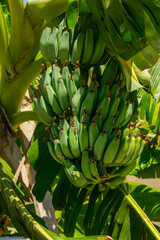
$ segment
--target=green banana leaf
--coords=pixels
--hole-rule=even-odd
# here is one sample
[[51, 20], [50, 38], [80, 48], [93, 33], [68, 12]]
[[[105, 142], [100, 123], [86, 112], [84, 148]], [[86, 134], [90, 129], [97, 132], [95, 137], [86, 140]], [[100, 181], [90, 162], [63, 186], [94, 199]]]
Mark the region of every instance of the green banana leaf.
[[149, 71], [151, 75], [151, 82], [153, 94], [156, 90], [158, 93], [157, 88], [159, 84], [160, 86], [159, 82], [160, 83], [159, 79], [160, 67], [160, 58], [154, 65], [154, 66], [149, 69]]
[[9, 5], [7, 0], [0, 0], [1, 6], [2, 4], [2, 9], [5, 17], [8, 29], [9, 34], [11, 31], [11, 18], [9, 10]]
[[70, 29], [74, 28], [76, 24], [78, 19], [79, 11], [78, 0], [68, 0], [67, 10], [66, 12], [67, 24]]
[[67, 5], [68, 0], [54, 0], [56, 1], [48, 0], [29, 0], [26, 5], [26, 11], [28, 15], [33, 27], [37, 26], [38, 25], [45, 20], [45, 21], [49, 22], [51, 21], [66, 11]]
[[58, 173], [61, 168], [61, 165], [57, 163], [57, 162], [53, 160], [48, 150], [47, 144], [46, 143], [48, 135], [44, 125], [42, 124], [38, 124], [33, 137], [34, 140], [27, 154], [29, 160], [33, 167], [36, 171], [36, 177], [35, 175], [36, 182], [33, 189], [33, 193], [34, 193], [38, 201], [43, 201], [43, 199], [46, 193], [47, 192]]
[[[76, 221], [75, 229], [74, 233], [74, 237], [78, 237], [82, 236], [85, 231], [85, 235], [106, 235], [110, 236], [114, 239], [126, 240], [131, 239], [142, 239], [144, 233], [149, 239], [155, 239], [152, 235], [144, 225], [141, 218], [127, 200], [120, 190], [109, 190], [108, 192], [96, 194], [97, 189], [95, 188], [92, 193], [89, 194], [88, 197], [81, 208], [79, 215]], [[128, 182], [126, 186], [132, 196], [144, 211], [147, 215], [151, 221], [160, 222], [160, 205], [159, 200], [160, 194], [160, 190], [155, 188], [137, 183]], [[60, 230], [60, 234], [63, 238], [64, 235], [63, 230], [67, 224], [65, 221], [66, 208], [63, 212], [57, 212], [58, 224]], [[76, 202], [73, 207], [67, 215], [71, 215], [75, 212]], [[76, 201], [80, 202], [79, 201], [78, 197]]]

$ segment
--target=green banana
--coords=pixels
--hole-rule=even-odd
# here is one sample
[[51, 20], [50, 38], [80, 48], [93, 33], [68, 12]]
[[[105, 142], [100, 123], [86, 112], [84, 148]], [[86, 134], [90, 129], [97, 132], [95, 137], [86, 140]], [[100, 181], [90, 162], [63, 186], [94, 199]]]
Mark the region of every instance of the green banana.
[[78, 89], [84, 85], [85, 85], [86, 73], [82, 71], [82, 69], [78, 66], [76, 66], [75, 70], [73, 72], [72, 77], [75, 84], [77, 88]]
[[51, 136], [52, 135], [53, 135], [57, 137], [58, 139], [59, 135], [59, 130], [60, 132], [59, 123], [58, 122], [54, 122], [53, 120], [53, 123], [50, 129]]
[[104, 131], [106, 128], [106, 132], [109, 137], [111, 133], [113, 128], [114, 122], [114, 117], [110, 116], [109, 118], [108, 116], [104, 123], [102, 127], [102, 131]]
[[131, 140], [130, 136], [127, 136], [121, 140], [118, 151], [115, 157], [113, 162], [112, 163], [113, 166], [116, 166], [121, 164], [125, 158], [129, 148]]
[[103, 71], [102, 68], [103, 70], [102, 66], [101, 66], [97, 64], [98, 65], [95, 65], [92, 72], [92, 77], [91, 75], [92, 82], [98, 83], [97, 84], [98, 88], [99, 87], [101, 83], [101, 79]]
[[70, 45], [69, 40], [69, 32], [70, 31], [67, 30], [63, 31], [63, 32], [59, 40], [59, 58], [62, 65], [63, 65], [69, 61], [69, 49]]
[[99, 130], [97, 124], [94, 120], [92, 120], [90, 125], [89, 128], [88, 132], [89, 140], [89, 147], [92, 148], [93, 148], [96, 141], [99, 135]]
[[102, 110], [102, 109], [99, 111], [97, 111], [92, 120], [92, 121], [96, 122], [97, 125], [99, 130], [101, 130], [102, 124], [103, 124], [102, 113], [101, 114]]
[[123, 105], [122, 109], [119, 110], [118, 108], [119, 111], [117, 117], [116, 116], [115, 121], [113, 127], [115, 128], [119, 126], [117, 125], [121, 125], [125, 118], [128, 107], [128, 101], [126, 100], [123, 104]]
[[138, 155], [138, 157], [140, 157], [143, 151], [146, 144], [146, 140], [142, 140], [140, 149]]
[[[117, 98], [115, 97], [119, 94], [120, 86], [116, 81], [110, 89], [110, 95], [111, 99]], [[120, 94], [120, 96], [121, 96], [121, 95]]]
[[86, 125], [86, 127], [89, 127], [90, 123], [90, 119], [89, 114], [88, 116], [85, 106], [83, 109], [83, 115], [82, 115], [80, 120], [82, 120], [80, 121]]
[[124, 121], [121, 123], [121, 126], [124, 126], [128, 123], [132, 116], [134, 111], [134, 102], [130, 102], [128, 106], [128, 108], [126, 112]]
[[57, 65], [53, 65], [52, 76], [51, 84], [53, 89], [57, 95], [58, 90], [57, 92], [58, 88], [58, 79], [62, 77], [60, 73], [60, 69]]
[[113, 129], [112, 133], [109, 137], [108, 135], [108, 143], [109, 143], [117, 136], [122, 138], [123, 140], [123, 137], [121, 137], [122, 133], [122, 132], [119, 126], [115, 129]]
[[80, 123], [74, 112], [74, 110], [72, 110], [72, 115], [73, 115], [70, 119], [70, 125], [74, 124], [73, 125], [77, 128], [76, 129], [78, 133], [80, 128]]
[[135, 167], [135, 163], [130, 164], [132, 165], [126, 166], [122, 166], [112, 175], [113, 174], [109, 175], [110, 178], [119, 177], [124, 177], [130, 173], [134, 168]]
[[51, 62], [54, 63], [55, 63], [55, 59], [57, 59], [58, 53], [58, 28], [54, 27], [51, 31], [51, 33], [48, 39], [48, 45], [47, 43], [49, 57]]
[[93, 86], [86, 96], [86, 97], [83, 102], [81, 106], [80, 115], [80, 120], [83, 121], [81, 120], [83, 115], [83, 111], [84, 107], [86, 109], [86, 113], [88, 114], [90, 120], [91, 115], [93, 111], [93, 109], [95, 105], [94, 106], [96, 99], [97, 101], [96, 96], [96, 90], [95, 88], [97, 87]]
[[97, 106], [98, 93], [98, 89], [97, 89], [99, 85], [95, 80], [93, 83], [93, 86], [91, 87], [91, 91], [94, 91], [94, 95], [95, 97], [94, 98], [92, 112], [93, 110], [93, 114], [96, 110]]
[[81, 153], [89, 147], [89, 141], [88, 137], [89, 138], [88, 134], [87, 127], [83, 122], [80, 123], [79, 136], [79, 142]]
[[118, 60], [117, 62], [114, 58], [110, 58], [110, 60], [108, 61], [103, 73], [102, 77], [101, 82], [100, 88], [103, 88], [104, 85], [107, 84], [111, 87], [113, 82], [115, 79], [118, 73], [118, 66], [119, 68]]
[[54, 142], [54, 141], [56, 138], [56, 136], [50, 133], [49, 138], [50, 141], [53, 142]]
[[70, 29], [70, 57], [71, 59], [71, 55], [74, 42], [79, 32], [78, 26], [77, 25], [72, 29]]
[[74, 95], [75, 95], [77, 91], [77, 87], [76, 87], [75, 83], [72, 78], [69, 79], [68, 88], [68, 92], [70, 105], [72, 105], [72, 99]]
[[88, 151], [84, 151], [82, 154], [81, 164], [81, 168], [84, 176], [88, 179], [92, 181], [92, 182], [96, 182], [96, 181], [92, 176], [90, 170], [90, 159]]
[[119, 148], [121, 138], [120, 140], [120, 135], [121, 135], [120, 133], [112, 139], [107, 146], [106, 150], [104, 154], [103, 161], [103, 163], [110, 166], [114, 160]]
[[120, 98], [118, 94], [111, 102], [109, 108], [107, 117], [114, 117], [116, 115], [120, 101]]
[[59, 138], [62, 151], [66, 158], [73, 159], [75, 158], [72, 153], [70, 149], [69, 141], [69, 137], [67, 132], [66, 130], [62, 128], [59, 133]]
[[67, 90], [68, 92], [69, 83], [71, 76], [71, 75], [67, 66], [64, 66], [62, 69], [62, 78], [64, 83]]
[[125, 165], [132, 157], [135, 151], [136, 145], [136, 140], [135, 136], [131, 136], [131, 140], [129, 146], [126, 156], [121, 163], [123, 165]]
[[60, 119], [59, 122], [59, 128], [63, 128], [68, 134], [68, 132], [70, 126], [66, 119], [64, 117]]
[[139, 153], [141, 146], [141, 141], [142, 141], [141, 137], [137, 136], [139, 137], [136, 137], [135, 144], [135, 149], [133, 155], [132, 153], [132, 157], [123, 165], [127, 165], [136, 164], [136, 160], [139, 154]]
[[34, 109], [38, 116], [38, 117], [42, 123], [46, 125], [46, 126], [50, 126], [52, 123], [51, 119], [48, 119], [48, 115], [46, 119], [46, 113], [44, 113], [42, 108], [40, 107], [38, 102], [36, 97], [33, 102], [34, 102]]
[[75, 41], [74, 42], [73, 46], [71, 59], [71, 63], [76, 64], [77, 64], [78, 60], [79, 62], [81, 61], [81, 57], [84, 43], [85, 35], [85, 33], [84, 32], [80, 32], [77, 37]]
[[133, 136], [137, 137], [138, 135], [139, 137], [140, 131], [141, 130], [137, 127], [133, 127]]
[[69, 141], [70, 147], [72, 154], [76, 157], [74, 158], [78, 158], [81, 154], [80, 150], [80, 146], [79, 142], [78, 133], [76, 128], [73, 123], [72, 124], [69, 130]]
[[105, 130], [102, 132], [101, 133], [97, 139], [94, 145], [94, 155], [96, 158], [96, 159], [100, 161], [101, 160], [102, 160], [105, 150], [107, 143], [107, 141], [108, 137], [106, 132]]
[[64, 163], [65, 163], [65, 169], [64, 169], [66, 174], [68, 178], [71, 182], [72, 183], [76, 186], [79, 187], [84, 187], [86, 186], [88, 182], [87, 180], [81, 171], [74, 163], [67, 159], [66, 159]]
[[100, 86], [100, 90], [98, 92], [98, 105], [101, 101], [102, 102], [103, 99], [107, 96], [108, 96], [110, 87], [108, 83], [106, 83], [106, 85], [105, 83], [101, 89], [101, 84]]
[[50, 105], [55, 113], [59, 115], [62, 114], [63, 110], [61, 108], [56, 94], [51, 85], [51, 79], [49, 73], [46, 71], [45, 70], [41, 78], [40, 79], [40, 89], [45, 99]]
[[47, 44], [48, 46], [48, 40], [51, 33], [51, 28], [48, 28], [48, 27], [44, 29], [41, 36], [40, 41], [40, 49], [43, 57], [46, 61], [50, 61], [49, 52], [48, 54], [48, 49]]
[[58, 98], [62, 109], [65, 110], [67, 110], [69, 106], [69, 100], [68, 93], [62, 78], [57, 79], [58, 82], [57, 91]]
[[62, 158], [58, 158], [56, 155], [54, 148], [54, 146], [53, 142], [49, 141], [48, 143], [47, 141], [48, 149], [49, 151], [54, 160], [55, 160], [59, 163], [64, 165], [64, 160], [63, 162]]
[[91, 159], [89, 164], [90, 170], [91, 175], [96, 179], [99, 181], [101, 180], [98, 170], [97, 165], [97, 161], [95, 159]]
[[71, 103], [73, 110], [74, 108], [75, 114], [79, 119], [80, 115], [80, 108], [84, 99], [86, 94], [86, 89], [84, 84], [82, 87], [78, 89], [72, 98], [72, 105]]
[[84, 46], [83, 50], [81, 63], [84, 64], [89, 63], [91, 59], [93, 53], [94, 43], [93, 29], [92, 28], [88, 28], [85, 35]]
[[37, 102], [39, 106], [38, 107], [43, 116], [45, 117], [48, 122], [49, 120], [51, 124], [50, 125], [52, 124], [54, 115], [53, 111], [49, 104], [45, 101], [44, 97], [42, 95], [38, 97], [37, 98]]
[[63, 21], [59, 24], [58, 29], [58, 43], [60, 39], [64, 28], [64, 20], [61, 20]]
[[107, 96], [106, 95], [104, 99], [103, 97], [103, 99], [99, 104], [96, 111], [99, 112], [97, 111], [101, 111], [102, 119], [102, 123], [103, 123], [107, 116], [110, 104], [110, 102], [111, 98]]
[[93, 54], [90, 61], [90, 65], [94, 65], [98, 63], [98, 61], [99, 63], [104, 53], [106, 45], [105, 44], [100, 35], [99, 35], [94, 47]]
[[44, 92], [44, 88], [45, 86], [43, 85], [51, 85], [51, 77], [48, 71], [46, 70], [45, 69], [40, 77], [39, 84], [40, 82], [40, 90], [42, 93], [46, 93]]
[[128, 126], [128, 127], [124, 129], [122, 136], [122, 140], [123, 139], [127, 136], [132, 132], [132, 130], [130, 126]]
[[57, 158], [61, 161], [62, 161], [63, 165], [64, 163], [66, 158], [65, 157], [62, 151], [60, 141], [59, 139], [55, 139], [54, 142], [54, 150], [53, 150], [55, 153]]

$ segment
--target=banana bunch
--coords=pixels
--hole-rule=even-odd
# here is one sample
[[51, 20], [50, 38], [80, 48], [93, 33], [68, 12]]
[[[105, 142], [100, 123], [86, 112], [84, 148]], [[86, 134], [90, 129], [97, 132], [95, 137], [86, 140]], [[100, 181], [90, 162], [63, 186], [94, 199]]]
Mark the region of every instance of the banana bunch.
[[[106, 45], [108, 52], [113, 56], [119, 56], [125, 60], [128, 60], [141, 50], [147, 46], [151, 46], [148, 53], [153, 56], [153, 52], [159, 52], [160, 46], [159, 42], [160, 38], [160, 10], [159, 6], [157, 2], [153, 0], [138, 0], [134, 1], [130, 0], [122, 0], [106, 1], [102, 0], [98, 1], [94, 0], [86, 0], [96, 20], [99, 31]], [[101, 11], [97, 10], [101, 8]]]
[[89, 66], [93, 66], [97, 64], [101, 64], [102, 65], [106, 63], [110, 56], [105, 48], [105, 44], [100, 35], [95, 36], [93, 28], [89, 26], [85, 29], [81, 30], [77, 24], [74, 29], [70, 30], [65, 26], [61, 24], [61, 25], [52, 29], [47, 27], [43, 32], [40, 41], [40, 48], [43, 58], [47, 61], [54, 63], [57, 59], [61, 65], [70, 64], [77, 65], [78, 62], [83, 67]]
[[86, 188], [92, 190], [95, 184], [98, 184], [100, 190], [102, 191], [108, 186], [113, 189], [119, 185], [127, 174], [134, 168], [137, 159], [141, 154], [145, 145], [146, 141], [140, 132], [138, 121], [136, 123], [138, 102], [135, 92], [129, 93], [126, 90], [125, 81], [120, 67], [117, 61], [110, 59], [103, 73], [101, 80], [96, 79], [95, 73], [93, 75], [90, 84], [80, 86], [71, 99], [72, 116], [66, 120], [65, 116], [56, 116], [48, 130], [50, 134], [50, 141], [48, 142], [48, 146], [50, 153], [55, 160], [64, 166], [64, 170], [71, 183], [78, 187]]
[[45, 70], [40, 78], [39, 83], [39, 87], [38, 94], [36, 91], [36, 97], [34, 100], [34, 106], [40, 120], [47, 126], [53, 125], [54, 119], [57, 116], [65, 114], [65, 116], [69, 115], [71, 112], [72, 101], [72, 97], [78, 92], [80, 88], [84, 88], [85, 90], [85, 76], [87, 73], [81, 70], [78, 66], [70, 73], [70, 71], [67, 66], [64, 66], [61, 71], [57, 64], [52, 66], [52, 70], [49, 74], [49, 72]]

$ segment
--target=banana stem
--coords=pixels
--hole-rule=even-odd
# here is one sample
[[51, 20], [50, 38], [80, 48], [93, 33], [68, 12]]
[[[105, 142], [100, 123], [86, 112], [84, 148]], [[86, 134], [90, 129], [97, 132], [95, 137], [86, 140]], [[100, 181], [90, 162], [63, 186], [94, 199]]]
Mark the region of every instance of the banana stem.
[[21, 124], [27, 121], [40, 121], [38, 117], [36, 112], [34, 111], [23, 111], [25, 112], [20, 112], [13, 114], [9, 116], [11, 124], [12, 124], [13, 129], [15, 129]]
[[7, 81], [4, 87], [3, 92], [1, 96], [1, 103], [5, 111], [8, 115], [8, 116], [17, 112], [19, 112], [22, 102], [22, 101], [27, 90], [32, 82], [38, 75], [42, 70], [42, 66], [41, 63], [42, 59], [39, 59], [31, 64], [26, 68], [25, 68], [23, 72], [22, 72], [11, 81]]
[[158, 231], [147, 216], [135, 200], [123, 187], [124, 186], [120, 185], [119, 188], [121, 191], [125, 196], [125, 197], [130, 204], [134, 209], [140, 217], [145, 225], [148, 229], [152, 235], [153, 237], [154, 235], [155, 239], [160, 240], [160, 233]]

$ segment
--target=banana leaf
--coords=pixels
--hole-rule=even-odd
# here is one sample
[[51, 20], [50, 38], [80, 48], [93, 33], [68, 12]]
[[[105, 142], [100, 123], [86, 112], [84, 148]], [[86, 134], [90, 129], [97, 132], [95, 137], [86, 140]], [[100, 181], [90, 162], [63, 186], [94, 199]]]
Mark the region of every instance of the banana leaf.
[[[131, 239], [140, 239], [145, 235], [150, 239], [154, 239], [154, 235], [152, 235], [143, 223], [143, 221], [140, 216], [130, 204], [127, 198], [122, 194], [120, 190], [116, 189], [117, 190], [110, 190], [107, 192], [99, 193], [99, 195], [89, 194], [87, 199], [81, 208], [78, 219], [77, 219], [75, 228], [74, 237], [78, 237], [82, 236], [85, 231], [85, 235], [106, 235], [110, 236], [114, 239], [126, 240]], [[160, 222], [160, 205], [159, 200], [160, 194], [160, 190], [149, 186], [144, 185], [137, 183], [129, 182], [125, 185], [131, 195], [144, 211], [147, 215], [151, 221]], [[65, 214], [61, 213], [58, 219], [58, 225], [61, 230], [59, 235], [64, 236], [63, 229], [64, 229], [65, 221], [64, 215]], [[75, 211], [74, 208], [70, 210], [70, 214]], [[94, 189], [93, 191], [95, 192], [98, 190]], [[93, 198], [95, 198], [95, 202], [93, 202]], [[90, 212], [87, 211], [90, 207]], [[79, 201], [77, 197], [77, 201]]]
[[34, 193], [38, 201], [43, 201], [43, 199], [46, 193], [47, 192], [58, 173], [61, 168], [61, 165], [57, 163], [57, 162], [53, 160], [48, 150], [48, 149], [45, 138], [45, 136], [47, 140], [47, 133], [45, 130], [45, 126], [41, 124], [39, 125], [38, 125], [35, 131], [34, 137], [34, 140], [27, 154], [29, 160], [33, 167], [36, 171], [36, 177], [35, 175], [36, 182], [33, 189], [33, 193]]
[[70, 29], [74, 28], [76, 24], [78, 19], [79, 11], [78, 0], [68, 0], [67, 10], [66, 12], [67, 24]]
[[9, 10], [9, 5], [7, 0], [0, 0], [1, 6], [2, 4], [2, 9], [5, 17], [8, 29], [9, 34], [11, 31], [11, 18]]
[[56, 1], [48, 0], [29, 0], [26, 5], [26, 11], [29, 17], [31, 23], [33, 27], [37, 26], [39, 23], [44, 21], [44, 20], [48, 22], [52, 21], [54, 19], [66, 11], [67, 5], [68, 0], [54, 0]]

